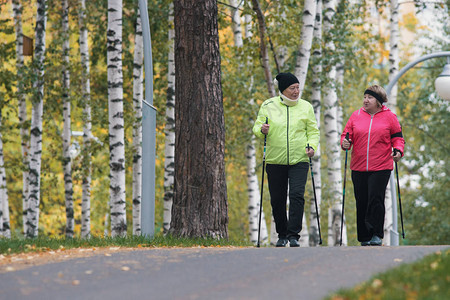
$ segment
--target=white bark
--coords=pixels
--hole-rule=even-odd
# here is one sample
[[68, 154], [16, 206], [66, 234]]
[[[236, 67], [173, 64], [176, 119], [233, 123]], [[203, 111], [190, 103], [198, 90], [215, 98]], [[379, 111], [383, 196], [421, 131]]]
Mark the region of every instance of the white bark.
[[71, 133], [71, 111], [70, 88], [70, 74], [69, 70], [70, 62], [69, 58], [70, 46], [69, 21], [68, 17], [69, 11], [68, 4], [68, 0], [62, 0], [62, 33], [63, 39], [62, 50], [63, 54], [62, 73], [62, 85], [63, 93], [62, 92], [63, 105], [63, 164], [65, 195], [66, 219], [66, 238], [72, 238], [74, 234], [74, 211], [73, 194], [72, 171], [72, 160], [70, 155]]
[[82, 92], [83, 122], [83, 143], [82, 174], [82, 208], [81, 231], [81, 238], [89, 238], [91, 234], [90, 223], [90, 209], [91, 187], [91, 151], [92, 133], [90, 97], [90, 68], [89, 63], [90, 59], [88, 41], [88, 31], [86, 25], [86, 11], [85, 0], [80, 0], [79, 25], [80, 35], [79, 39], [80, 49], [82, 76]]
[[107, 58], [109, 117], [109, 134], [110, 156], [110, 196], [111, 218], [111, 234], [113, 237], [118, 236], [126, 236], [127, 231], [126, 214], [125, 208], [126, 204], [125, 199], [125, 160], [124, 137], [123, 100], [123, 84], [122, 61], [122, 0], [108, 0]]
[[240, 0], [231, 0], [229, 1], [231, 8], [232, 28], [233, 32], [234, 42], [234, 46], [239, 48], [243, 47], [243, 38], [241, 24], [241, 17], [239, 9], [240, 9], [243, 2]]
[[[252, 133], [250, 140], [246, 147], [247, 173], [248, 210], [249, 222], [250, 241], [256, 244], [258, 240], [258, 233], [261, 197], [258, 177], [256, 173], [256, 155], [255, 144], [256, 142], [255, 137]], [[268, 239], [267, 224], [265, 220], [264, 210], [261, 214], [260, 244], [265, 245], [269, 243]], [[245, 34], [246, 38], [251, 38], [253, 34], [251, 30], [251, 15], [244, 15], [245, 23]], [[240, 14], [236, 8], [234, 15], [240, 17], [236, 17], [233, 23], [235, 27], [241, 27]], [[243, 47], [242, 34], [239, 40], [235, 35], [235, 46]], [[229, 2], [233, 7], [237, 7], [237, 0], [233, 0]], [[248, 89], [252, 89], [253, 77], [249, 81]], [[252, 97], [249, 101], [251, 106], [255, 105]], [[250, 56], [247, 61], [249, 65], [253, 62]], [[249, 122], [253, 123], [254, 119], [250, 119]], [[234, 28], [234, 32], [239, 31]]]
[[[331, 207], [329, 208], [328, 225], [328, 246], [335, 246], [340, 244], [340, 234], [342, 210], [342, 180], [340, 154], [340, 148], [337, 129], [337, 108], [338, 104], [337, 99], [336, 84], [336, 65], [332, 61], [328, 67], [328, 71], [326, 75], [327, 79], [327, 83], [324, 87], [324, 104], [325, 108], [324, 117], [324, 121], [326, 138], [327, 154], [328, 158], [327, 162], [329, 183], [330, 199]], [[325, 46], [330, 56], [335, 52], [335, 46], [332, 33], [336, 4], [335, 0], [324, 1], [325, 9], [323, 27], [324, 25], [324, 33], [328, 38]], [[344, 229], [342, 242], [343, 246], [347, 244], [345, 228]]]
[[269, 58], [268, 52], [265, 41], [266, 31], [266, 27], [264, 15], [262, 11], [258, 0], [252, 0], [252, 7], [256, 14], [257, 15], [259, 32], [260, 44], [260, 48], [261, 60], [264, 71], [265, 78], [268, 90], [269, 95], [273, 98], [276, 94], [272, 76], [270, 69]]
[[29, 136], [29, 131], [26, 126], [27, 118], [27, 113], [26, 100], [24, 90], [24, 67], [23, 44], [22, 15], [22, 6], [20, 0], [12, 0], [14, 18], [16, 41], [16, 58], [17, 82], [17, 89], [16, 96], [18, 100], [18, 116], [20, 124], [21, 147], [22, 157], [22, 164], [23, 168], [22, 175], [22, 207], [23, 234], [27, 232], [26, 222], [27, 224], [28, 197], [27, 199], [28, 191], [28, 171]]
[[173, 3], [171, 3], [170, 7], [168, 36], [170, 45], [168, 56], [168, 83], [166, 105], [165, 143], [164, 181], [164, 201], [163, 224], [163, 229], [164, 233], [168, 232], [170, 228], [171, 218], [171, 211], [173, 202], [174, 190], [174, 173], [175, 139], [175, 72], [174, 49], [174, 40], [175, 36], [173, 18], [174, 20], [173, 11]]
[[340, 63], [336, 66], [336, 81], [338, 89], [338, 95], [337, 116], [337, 130], [338, 140], [340, 140], [340, 135], [343, 129], [343, 102], [342, 95], [344, 95], [344, 87], [343, 89], [344, 81], [344, 64]]
[[[398, 0], [390, 0], [390, 36], [389, 45], [390, 49], [389, 54], [389, 81], [396, 77], [399, 71], [399, 41], [400, 37], [399, 28], [399, 19], [398, 15], [399, 11], [399, 5]], [[391, 186], [389, 181], [386, 191], [385, 204], [384, 242], [385, 245], [390, 245], [391, 239], [391, 231], [393, 228], [393, 216], [392, 212], [393, 206], [391, 194], [390, 192]], [[388, 102], [386, 103], [393, 113], [396, 113], [397, 101], [398, 86], [394, 85], [389, 96]]]
[[135, 40], [133, 72], [133, 103], [134, 113], [133, 136], [133, 179], [132, 183], [133, 223], [133, 235], [141, 235], [141, 209], [142, 187], [142, 112], [143, 90], [143, 39], [140, 12], [137, 8], [137, 14]]
[[[4, 164], [3, 147], [2, 134], [0, 131], [0, 237], [2, 236], [6, 238], [11, 238], [10, 225], [8, 195], [6, 181], [6, 174]], [[0, 112], [0, 129], [2, 126], [2, 120], [1, 109]]]
[[393, 221], [392, 208], [393, 210], [392, 202], [391, 191], [390, 193], [391, 185], [389, 180], [386, 190], [385, 197], [385, 208], [384, 229], [384, 233], [383, 244], [387, 246], [391, 246], [391, 230], [393, 230]]
[[303, 25], [301, 31], [299, 45], [299, 49], [296, 61], [295, 71], [294, 72], [295, 76], [299, 79], [300, 98], [304, 89], [309, 63], [311, 52], [311, 48], [313, 37], [314, 25], [316, 13], [316, 0], [304, 0], [304, 6], [302, 20]]
[[[311, 102], [313, 106], [317, 124], [319, 131], [321, 126], [321, 82], [322, 64], [321, 66], [322, 50], [321, 46], [322, 38], [322, 0], [318, 0], [317, 3], [316, 16], [313, 35], [314, 49], [312, 53], [312, 62], [313, 66], [312, 71], [312, 89]], [[321, 148], [319, 143], [314, 156], [312, 159], [312, 170], [314, 177], [315, 190], [316, 194], [317, 208], [320, 218], [321, 192]], [[320, 239], [317, 218], [318, 218], [316, 210], [314, 198], [311, 198], [310, 207], [309, 246], [318, 246]]]
[[32, 109], [31, 124], [29, 173], [27, 178], [29, 187], [28, 197], [27, 224], [27, 237], [33, 238], [38, 236], [39, 213], [40, 193], [40, 177], [41, 165], [42, 143], [42, 126], [43, 108], [44, 86], [44, 69], [46, 24], [46, 0], [37, 0], [37, 10], [35, 36], [35, 44], [34, 61], [36, 64], [35, 74], [37, 74], [37, 78], [33, 84], [34, 93], [32, 103], [33, 101]]

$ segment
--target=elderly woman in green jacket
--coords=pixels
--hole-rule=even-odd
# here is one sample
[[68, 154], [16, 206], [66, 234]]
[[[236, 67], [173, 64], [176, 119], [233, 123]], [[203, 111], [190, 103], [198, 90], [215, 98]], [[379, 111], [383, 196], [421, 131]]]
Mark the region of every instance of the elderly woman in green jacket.
[[[302, 225], [302, 220], [304, 209], [304, 192], [309, 168], [309, 157], [314, 156], [314, 151], [317, 147], [319, 142], [319, 133], [312, 105], [299, 97], [299, 81], [292, 73], [281, 73], [276, 76], [275, 83], [278, 84], [279, 96], [265, 100], [260, 108], [257, 119], [253, 127], [253, 131], [256, 136], [261, 138], [267, 135], [266, 170], [268, 177], [269, 189], [271, 200], [272, 212], [275, 222], [278, 235], [277, 247], [285, 247], [289, 241], [290, 247], [300, 247], [298, 242]], [[286, 213], [287, 195], [289, 189], [289, 218]], [[265, 125], [266, 117], [269, 123]]]

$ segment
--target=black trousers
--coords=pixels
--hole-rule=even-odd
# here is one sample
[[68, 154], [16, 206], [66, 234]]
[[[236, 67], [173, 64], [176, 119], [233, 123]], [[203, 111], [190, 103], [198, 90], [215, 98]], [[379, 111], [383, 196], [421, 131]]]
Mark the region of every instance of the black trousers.
[[[299, 234], [302, 228], [302, 220], [305, 200], [304, 199], [305, 186], [307, 179], [309, 163], [301, 162], [294, 165], [282, 165], [268, 164], [266, 170], [268, 177], [269, 190], [271, 199], [272, 212], [275, 221], [276, 229], [279, 238], [294, 238], [298, 240], [300, 236]], [[286, 210], [288, 185], [289, 187], [289, 220], [287, 217]]]
[[384, 237], [385, 197], [386, 188], [390, 177], [391, 171], [389, 170], [383, 170], [381, 171], [366, 172], [352, 171], [351, 175], [354, 187], [354, 193], [356, 201], [357, 219], [357, 237], [359, 242], [365, 242], [370, 240], [374, 234], [382, 238]]

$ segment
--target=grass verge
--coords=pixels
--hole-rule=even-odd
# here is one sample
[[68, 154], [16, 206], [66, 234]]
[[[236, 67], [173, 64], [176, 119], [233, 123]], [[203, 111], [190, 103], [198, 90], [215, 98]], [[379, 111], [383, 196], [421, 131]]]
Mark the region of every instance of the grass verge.
[[158, 235], [151, 238], [141, 236], [121, 237], [92, 237], [88, 239], [82, 239], [78, 238], [68, 239], [62, 238], [62, 239], [42, 237], [34, 239], [17, 238], [9, 239], [0, 239], [0, 254], [9, 254], [48, 251], [60, 249], [104, 247], [134, 247], [138, 248], [151, 247], [194, 247], [198, 246], [209, 247], [219, 247], [234, 246], [238, 247], [251, 246], [251, 244], [241, 241], [221, 240], [217, 240], [210, 238], [179, 238], [171, 236]]
[[402, 265], [396, 268], [372, 277], [370, 280], [351, 289], [343, 289], [326, 298], [326, 300], [379, 299], [379, 300], [416, 299], [450, 299], [450, 249], [442, 252], [440, 251], [434, 254], [430, 255], [415, 263]]

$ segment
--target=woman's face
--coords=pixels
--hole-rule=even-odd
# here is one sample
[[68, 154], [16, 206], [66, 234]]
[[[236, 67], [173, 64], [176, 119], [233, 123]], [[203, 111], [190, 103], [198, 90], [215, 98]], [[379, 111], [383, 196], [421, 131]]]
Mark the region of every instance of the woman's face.
[[282, 92], [283, 95], [290, 99], [294, 100], [298, 98], [299, 94], [299, 84], [297, 83], [291, 85]]
[[378, 100], [377, 102], [376, 98], [371, 95], [367, 94], [365, 94], [364, 97], [363, 106], [367, 112], [372, 113], [378, 112], [377, 111], [379, 107]]

